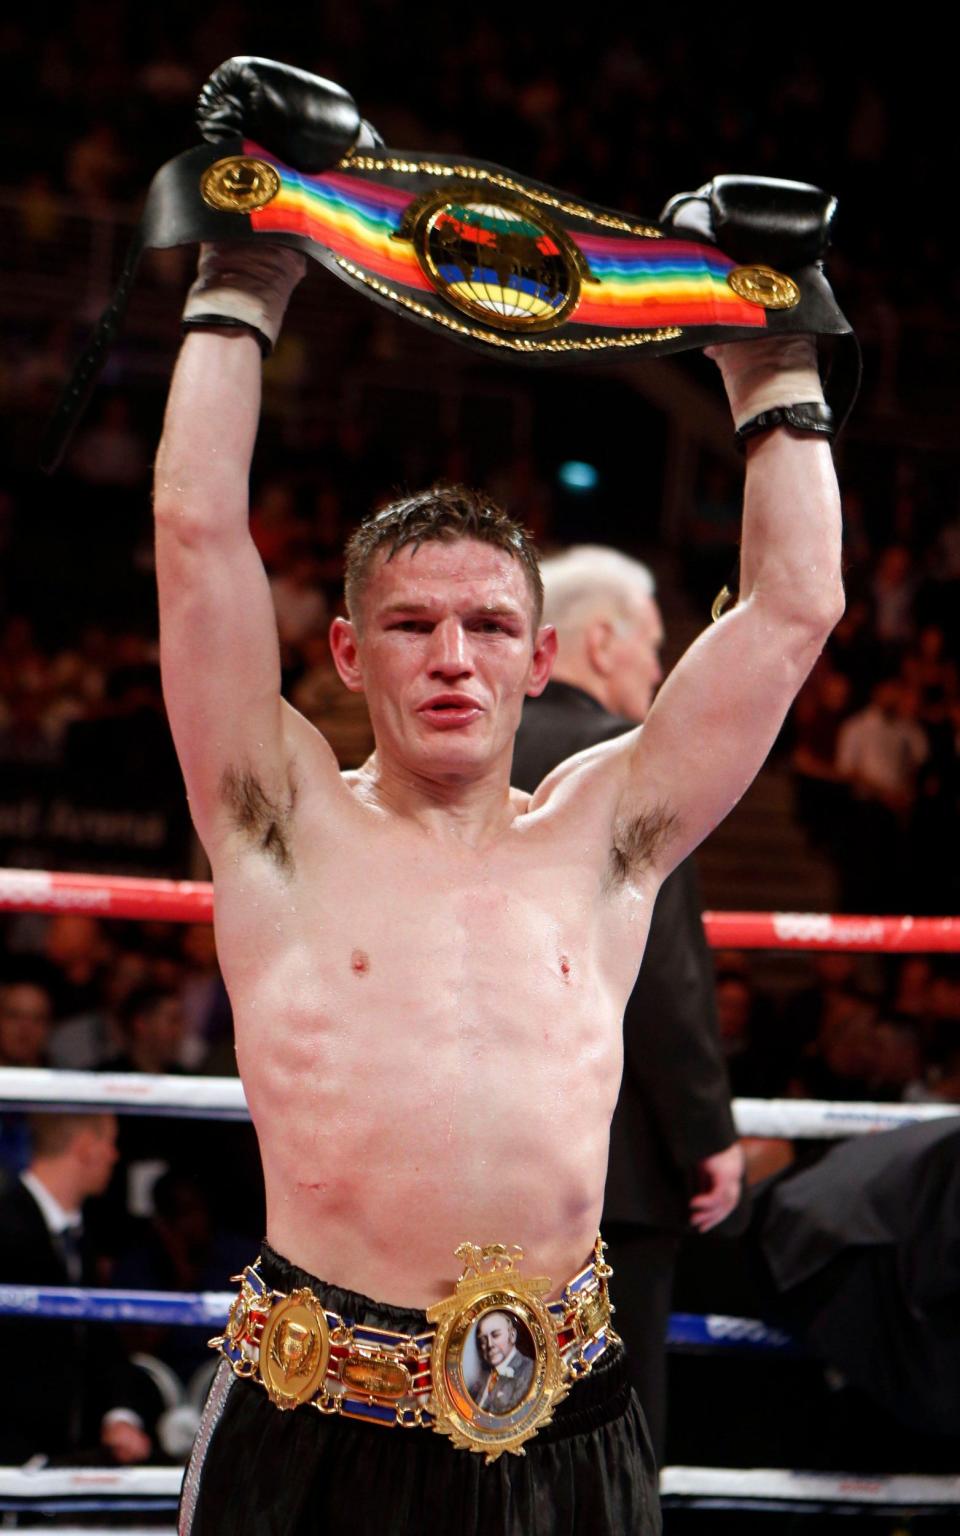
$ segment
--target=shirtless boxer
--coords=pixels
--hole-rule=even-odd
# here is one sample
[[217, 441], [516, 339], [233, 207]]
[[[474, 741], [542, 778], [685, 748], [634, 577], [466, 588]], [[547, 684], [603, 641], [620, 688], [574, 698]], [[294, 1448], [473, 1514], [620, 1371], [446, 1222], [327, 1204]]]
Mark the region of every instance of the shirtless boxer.
[[[442, 527], [406, 543], [410, 508], [365, 525], [347, 571], [350, 618], [333, 621], [331, 651], [346, 687], [366, 694], [377, 745], [362, 771], [342, 775], [324, 738], [282, 699], [276, 629], [267, 580], [247, 527], [248, 476], [259, 416], [261, 349], [250, 328], [273, 339], [303, 258], [276, 246], [206, 248], [173, 381], [156, 469], [157, 556], [164, 691], [196, 826], [213, 866], [218, 953], [234, 1010], [238, 1061], [262, 1153], [267, 1203], [266, 1285], [284, 1293], [308, 1282], [331, 1310], [415, 1333], [424, 1310], [451, 1292], [461, 1242], [520, 1244], [526, 1273], [552, 1277], [552, 1297], [590, 1260], [601, 1212], [609, 1125], [621, 1073], [621, 1017], [640, 962], [654, 898], [664, 876], [715, 826], [748, 787], [842, 608], [839, 500], [828, 443], [783, 426], [753, 438], [747, 450], [740, 602], [695, 643], [664, 685], [643, 727], [559, 766], [531, 797], [510, 788], [511, 753], [524, 697], [545, 687], [556, 647], [553, 631], [539, 624], [539, 582], [521, 536], [490, 515], [483, 536], [450, 537]], [[280, 1413], [256, 1382], [234, 1382], [223, 1365], [185, 1484], [182, 1532], [341, 1529], [402, 1531], [448, 1529], [423, 1515], [424, 1498], [454, 1499], [451, 1531], [656, 1531], [660, 1527], [637, 1410], [578, 1421], [598, 1401], [592, 1377], [574, 1384], [548, 1430], [490, 1466], [433, 1433], [388, 1431], [307, 1410]], [[822, 399], [813, 346], [803, 338], [715, 350], [737, 424], [775, 405]], [[297, 1464], [299, 1488], [275, 1523], [276, 1469]], [[407, 1513], [375, 1523], [386, 1456], [390, 1507]]]

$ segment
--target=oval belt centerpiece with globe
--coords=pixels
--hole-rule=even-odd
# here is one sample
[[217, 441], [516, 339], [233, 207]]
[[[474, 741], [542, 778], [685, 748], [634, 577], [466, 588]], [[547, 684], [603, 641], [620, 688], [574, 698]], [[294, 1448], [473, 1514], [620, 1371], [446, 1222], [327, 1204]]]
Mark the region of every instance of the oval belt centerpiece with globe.
[[497, 191], [493, 200], [468, 187], [452, 188], [420, 198], [408, 209], [395, 238], [412, 240], [421, 269], [437, 292], [459, 311], [505, 331], [539, 333], [560, 326], [577, 306], [583, 277], [581, 254], [566, 233], [523, 198]]

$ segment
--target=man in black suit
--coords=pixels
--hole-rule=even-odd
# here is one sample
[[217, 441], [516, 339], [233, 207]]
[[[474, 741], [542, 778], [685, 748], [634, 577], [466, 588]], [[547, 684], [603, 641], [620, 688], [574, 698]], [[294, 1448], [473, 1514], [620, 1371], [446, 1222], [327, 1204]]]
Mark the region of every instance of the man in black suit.
[[[642, 968], [624, 1017], [624, 1077], [612, 1125], [603, 1224], [617, 1281], [617, 1327], [627, 1344], [634, 1384], [644, 1408], [658, 1460], [663, 1455], [666, 1399], [666, 1334], [676, 1253], [685, 1230], [707, 1231], [735, 1209], [741, 1194], [743, 1161], [731, 1114], [728, 1082], [718, 1041], [713, 969], [703, 930], [695, 869], [689, 858], [664, 882], [656, 901]], [[538, 699], [527, 698], [515, 748], [512, 783], [531, 793], [553, 768], [574, 754], [619, 736], [644, 720], [662, 676], [659, 655], [664, 633], [648, 568], [609, 548], [578, 546], [542, 563], [545, 598], [544, 619], [558, 628], [559, 652], [550, 683]]]
[[[153, 1445], [144, 1425], [155, 1419], [160, 1405], [147, 1378], [130, 1366], [112, 1327], [61, 1320], [12, 1318], [0, 1320], [0, 1347], [10, 1387], [10, 1412], [0, 1415], [0, 1463], [17, 1464], [39, 1454], [52, 1461], [101, 1460], [107, 1463], [140, 1463], [150, 1456]], [[109, 1114], [62, 1113], [31, 1116], [32, 1159], [27, 1170], [0, 1190], [0, 1281], [7, 1284], [60, 1286], [93, 1283], [92, 1263], [83, 1233], [83, 1202], [105, 1190], [116, 1160], [116, 1118]]]

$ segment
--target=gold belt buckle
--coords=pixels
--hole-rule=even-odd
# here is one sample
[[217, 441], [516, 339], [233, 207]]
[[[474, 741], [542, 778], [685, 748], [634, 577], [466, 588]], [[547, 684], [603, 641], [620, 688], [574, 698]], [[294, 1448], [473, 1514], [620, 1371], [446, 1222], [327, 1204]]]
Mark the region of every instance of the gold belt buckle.
[[554, 1320], [542, 1299], [552, 1286], [548, 1277], [526, 1277], [517, 1270], [524, 1253], [515, 1245], [490, 1244], [482, 1247], [464, 1242], [455, 1252], [465, 1265], [453, 1295], [427, 1309], [427, 1320], [437, 1325], [431, 1360], [433, 1393], [430, 1405], [435, 1430], [450, 1437], [456, 1447], [485, 1454], [488, 1465], [505, 1452], [524, 1455], [524, 1444], [551, 1420], [555, 1407], [566, 1396], [571, 1383], [564, 1370]]

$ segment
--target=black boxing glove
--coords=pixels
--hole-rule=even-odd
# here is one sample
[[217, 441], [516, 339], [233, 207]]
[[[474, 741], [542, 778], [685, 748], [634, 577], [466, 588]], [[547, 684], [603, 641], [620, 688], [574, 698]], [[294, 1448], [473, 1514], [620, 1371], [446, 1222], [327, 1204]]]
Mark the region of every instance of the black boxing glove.
[[[248, 136], [298, 170], [313, 174], [334, 165], [353, 147], [366, 150], [382, 148], [384, 142], [368, 122], [362, 120], [351, 96], [340, 86], [299, 69], [266, 59], [238, 55], [220, 64], [202, 88], [197, 107], [197, 122], [204, 137], [212, 142]], [[183, 329], [240, 328], [254, 333], [267, 356], [275, 344], [290, 294], [307, 269], [304, 255], [275, 242], [258, 242], [202, 245], [197, 278], [188, 295], [183, 315]]]
[[[771, 266], [791, 273], [815, 267], [823, 284], [822, 261], [828, 251], [837, 198], [810, 184], [756, 176], [720, 175], [693, 193], [682, 193], [669, 200], [660, 216], [663, 225], [714, 243], [740, 264]], [[780, 425], [824, 436], [833, 436], [833, 415], [825, 402], [814, 341], [811, 337], [795, 336], [765, 339], [707, 349], [722, 370], [739, 441]]]
[[741, 264], [766, 264], [791, 272], [822, 262], [829, 248], [837, 201], [834, 196], [811, 184], [756, 176], [720, 175], [693, 192], [679, 194], [667, 201], [659, 220], [667, 228], [673, 228], [718, 245], [729, 256]]
[[203, 86], [197, 103], [197, 122], [203, 137], [212, 142], [241, 136], [250, 138], [297, 170], [315, 174], [336, 164], [352, 147], [373, 148], [383, 144], [373, 129], [362, 121], [353, 98], [341, 86], [297, 68], [263, 58], [236, 55], [219, 66]]

